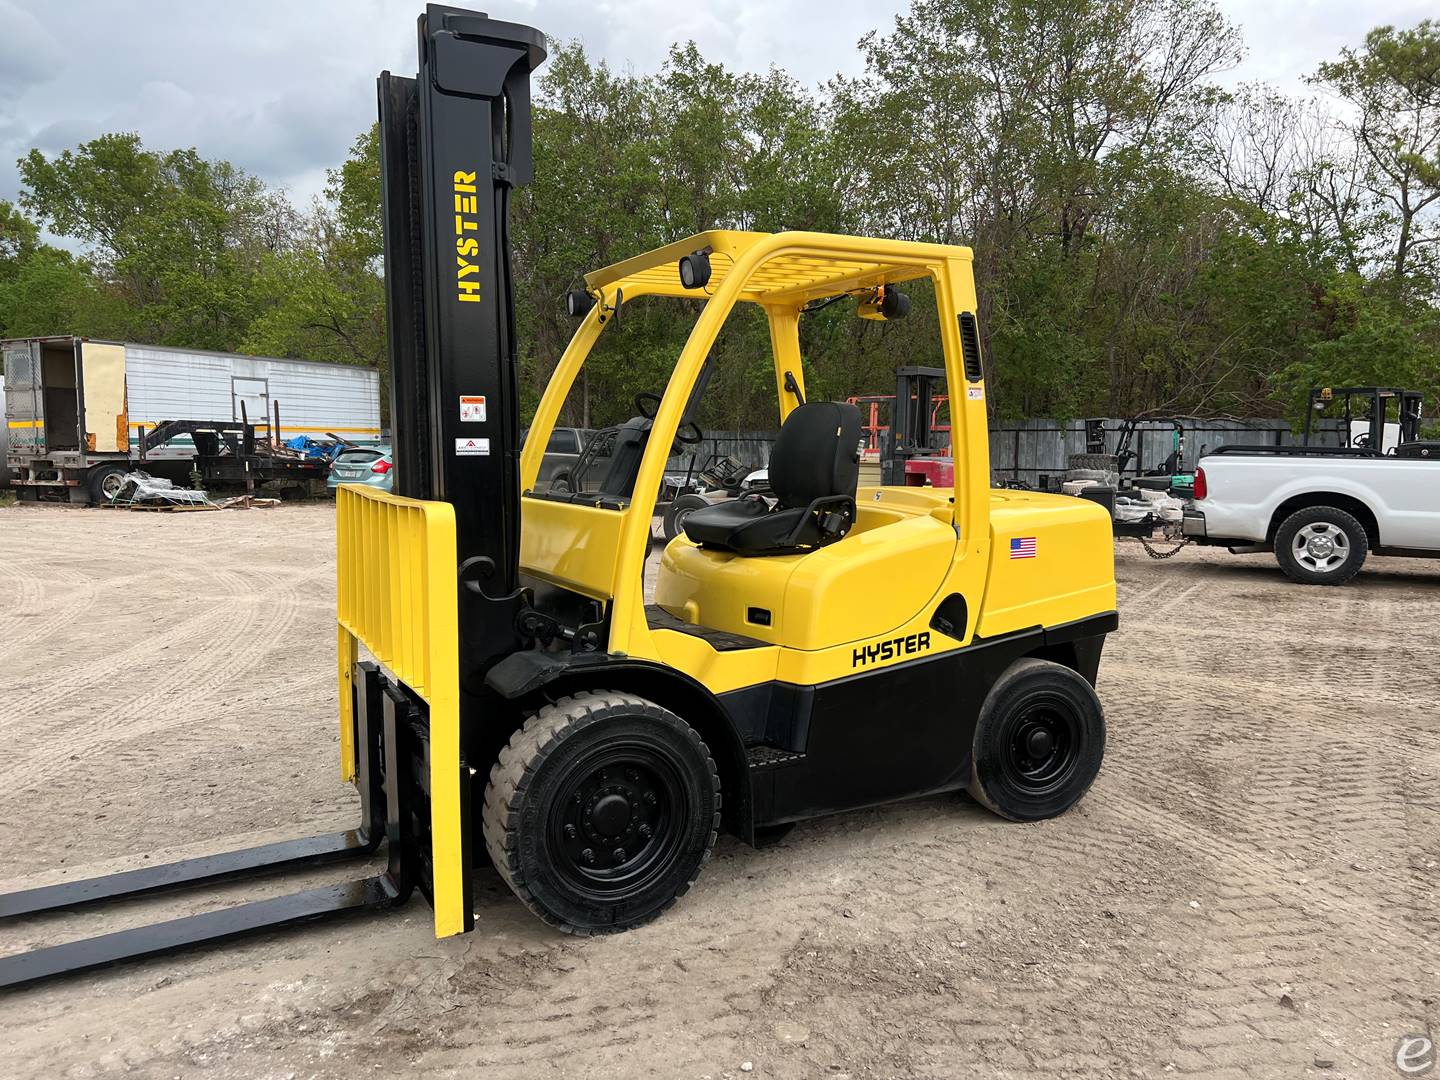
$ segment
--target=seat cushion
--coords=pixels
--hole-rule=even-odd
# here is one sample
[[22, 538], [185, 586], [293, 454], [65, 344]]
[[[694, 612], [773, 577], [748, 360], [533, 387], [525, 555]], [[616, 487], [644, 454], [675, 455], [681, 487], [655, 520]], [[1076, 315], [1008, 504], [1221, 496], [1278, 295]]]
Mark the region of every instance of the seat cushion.
[[[760, 554], [783, 551], [816, 544], [820, 541], [820, 530], [804, 508], [770, 510], [762, 499], [743, 498], [719, 503], [692, 511], [683, 521], [683, 529], [689, 539], [702, 546], [723, 548], [742, 554]], [[803, 521], [804, 528], [795, 544], [788, 543], [790, 536]]]

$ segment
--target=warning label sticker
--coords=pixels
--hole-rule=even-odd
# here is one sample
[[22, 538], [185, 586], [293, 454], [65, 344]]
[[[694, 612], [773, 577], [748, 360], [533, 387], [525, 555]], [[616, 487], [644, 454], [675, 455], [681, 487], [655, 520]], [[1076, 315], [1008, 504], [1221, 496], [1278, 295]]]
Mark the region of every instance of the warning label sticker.
[[982, 386], [972, 386], [967, 389], [967, 398], [970, 400], [983, 400], [984, 396], [984, 391]]
[[488, 456], [490, 452], [490, 440], [486, 438], [456, 438], [455, 456]]
[[459, 397], [460, 417], [460, 422], [486, 422], [486, 396], [467, 396], [463, 395]]

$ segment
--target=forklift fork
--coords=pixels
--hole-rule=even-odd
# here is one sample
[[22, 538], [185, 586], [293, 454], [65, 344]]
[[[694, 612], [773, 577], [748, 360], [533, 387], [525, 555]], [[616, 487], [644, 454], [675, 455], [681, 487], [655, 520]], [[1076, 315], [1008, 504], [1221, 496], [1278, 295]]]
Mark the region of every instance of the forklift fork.
[[0, 991], [131, 960], [153, 957], [257, 933], [278, 930], [325, 917], [402, 905], [421, 882], [417, 882], [414, 789], [410, 767], [414, 757], [416, 705], [382, 677], [374, 663], [355, 664], [356, 779], [363, 805], [360, 827], [343, 832], [269, 844], [94, 878], [0, 895], [0, 922], [100, 903], [373, 855], [384, 840], [388, 848], [387, 869], [378, 875], [56, 945], [0, 958]]

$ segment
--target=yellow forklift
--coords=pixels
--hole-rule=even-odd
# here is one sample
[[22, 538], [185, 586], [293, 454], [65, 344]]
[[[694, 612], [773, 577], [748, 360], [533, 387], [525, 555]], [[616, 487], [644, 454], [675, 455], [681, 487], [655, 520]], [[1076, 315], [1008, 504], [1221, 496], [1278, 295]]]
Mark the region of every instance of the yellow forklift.
[[[1086, 792], [1102, 761], [1105, 719], [1093, 688], [1105, 635], [1117, 625], [1110, 521], [1100, 506], [1059, 496], [989, 489], [987, 418], [970, 251], [963, 247], [811, 233], [705, 232], [589, 274], [566, 302], [579, 321], [520, 447], [507, 205], [511, 189], [531, 178], [529, 76], [545, 55], [537, 30], [435, 5], [419, 19], [419, 76], [379, 78], [384, 214], [397, 495], [342, 486], [337, 502], [337, 633], [342, 777], [360, 789], [362, 821], [354, 830], [0, 896], [4, 920], [299, 865], [388, 853], [383, 874], [0, 959], [2, 988], [358, 910], [399, 905], [418, 889], [431, 904], [438, 937], [472, 929], [471, 872], [488, 861], [532, 912], [564, 932], [618, 932], [647, 922], [674, 903], [698, 876], [722, 827], [754, 844], [805, 818], [908, 797], [963, 789], [1004, 818], [1030, 822], [1064, 812]], [[861, 317], [901, 317], [903, 284], [933, 284], [951, 401], [954, 488], [857, 487], [861, 418], [853, 404], [807, 400], [799, 328], [811, 304], [852, 297]], [[716, 336], [737, 304], [757, 304], [769, 321], [779, 433], [769, 466], [771, 490], [694, 511], [662, 554], [652, 603], [643, 589], [656, 498], [673, 444], [700, 437], [689, 405]], [[661, 395], [641, 395], [595, 491], [538, 491], [541, 458], [566, 396], [601, 335], [616, 326], [622, 306], [658, 298], [693, 301], [698, 315]]]

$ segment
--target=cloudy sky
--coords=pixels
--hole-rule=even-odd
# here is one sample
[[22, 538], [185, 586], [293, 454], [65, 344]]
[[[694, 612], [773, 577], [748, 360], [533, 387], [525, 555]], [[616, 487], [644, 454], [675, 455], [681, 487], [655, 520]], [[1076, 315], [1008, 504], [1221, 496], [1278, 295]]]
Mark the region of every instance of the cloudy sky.
[[[414, 22], [421, 0], [189, 0], [0, 0], [0, 198], [14, 199], [19, 191], [14, 160], [32, 146], [53, 153], [106, 131], [135, 130], [153, 148], [196, 146], [204, 156], [228, 158], [308, 202], [323, 186], [325, 168], [339, 162], [353, 138], [374, 116], [373, 76], [383, 68], [412, 73], [415, 65]], [[658, 67], [670, 42], [694, 38], [706, 55], [733, 67], [762, 70], [775, 63], [809, 84], [860, 69], [854, 42], [869, 29], [887, 25], [908, 0], [709, 0], [705, 3], [640, 0], [471, 0], [496, 17], [531, 23], [554, 37], [576, 37], [615, 65], [647, 71]], [[1434, 0], [1219, 0], [1220, 7], [1244, 29], [1250, 55], [1225, 81], [1266, 80], [1296, 91], [1304, 74], [1382, 21], [1406, 26], [1434, 13]]]

